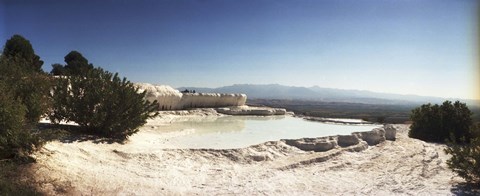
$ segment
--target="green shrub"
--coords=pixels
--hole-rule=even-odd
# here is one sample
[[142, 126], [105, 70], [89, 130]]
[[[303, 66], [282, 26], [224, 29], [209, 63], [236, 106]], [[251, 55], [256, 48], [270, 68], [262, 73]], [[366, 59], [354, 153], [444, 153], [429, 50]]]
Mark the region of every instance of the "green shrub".
[[409, 137], [420, 139], [425, 141], [440, 142], [444, 142], [449, 139], [451, 134], [456, 138], [465, 138], [467, 143], [473, 137], [469, 127], [472, 125], [472, 119], [471, 117], [472, 113], [468, 108], [465, 103], [461, 103], [457, 100], [453, 105], [450, 101], [446, 101], [441, 105], [436, 105], [426, 104], [412, 110], [410, 118], [412, 121], [412, 125], [410, 126]]
[[41, 73], [33, 73], [18, 80], [12, 84], [9, 84], [14, 88], [13, 90], [17, 99], [21, 100], [21, 101], [26, 107], [26, 119], [29, 124], [36, 123], [40, 120], [41, 116], [45, 115], [51, 106], [51, 99], [49, 95], [50, 91], [52, 87], [51, 79], [45, 74]]
[[145, 100], [145, 93], [137, 93], [138, 89], [130, 82], [126, 78], [120, 79], [117, 74], [110, 73], [99, 68], [95, 68], [87, 72], [84, 77], [74, 76], [66, 77], [57, 79], [57, 84], [53, 89], [53, 95], [54, 102], [52, 111], [49, 116], [52, 121], [56, 123], [63, 121], [72, 121], [77, 123], [86, 130], [109, 137], [121, 138], [124, 139], [130, 135], [137, 132], [139, 127], [146, 123], [146, 120], [157, 115], [158, 103], [151, 103]]
[[26, 111], [25, 116], [28, 123], [37, 123], [42, 115], [46, 114], [51, 104], [51, 100], [49, 94], [52, 85], [51, 80], [47, 74], [30, 70], [26, 68], [25, 60], [18, 58], [2, 58], [0, 61], [0, 81], [4, 82], [6, 86], [13, 94], [14, 98], [19, 100], [22, 104], [26, 106]]
[[9, 158], [20, 158], [27, 157], [36, 147], [40, 146], [39, 138], [32, 134], [29, 130], [25, 128], [24, 117], [25, 117], [26, 107], [18, 101], [14, 99], [13, 93], [12, 93], [6, 88], [5, 84], [0, 82], [0, 91], [2, 92], [0, 95], [0, 159]]
[[[480, 137], [475, 137], [477, 138], [471, 140], [471, 142], [467, 144], [463, 144], [451, 143], [445, 150], [445, 152], [452, 155], [452, 156], [447, 162], [450, 169], [451, 169], [461, 177], [465, 179], [467, 182], [476, 184], [476, 185], [480, 186]], [[480, 124], [477, 124], [476, 128], [473, 128], [474, 132], [480, 132]]]

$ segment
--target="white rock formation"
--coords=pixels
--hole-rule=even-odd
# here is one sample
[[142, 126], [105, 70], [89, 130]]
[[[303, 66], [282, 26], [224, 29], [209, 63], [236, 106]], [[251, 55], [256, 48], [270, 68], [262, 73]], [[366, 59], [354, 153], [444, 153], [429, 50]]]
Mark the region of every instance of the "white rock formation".
[[286, 110], [282, 108], [259, 107], [254, 107], [244, 105], [246, 106], [226, 107], [220, 108], [216, 108], [216, 112], [229, 115], [258, 115], [262, 116], [279, 115], [284, 115], [286, 114]]
[[389, 124], [384, 126], [385, 132], [385, 136], [386, 140], [390, 140], [395, 141], [396, 137], [396, 132], [397, 132], [396, 128], [393, 125]]
[[312, 138], [292, 139], [285, 139], [286, 144], [289, 145], [294, 146], [302, 150], [307, 151], [324, 152], [332, 149], [336, 147], [337, 146], [337, 142], [336, 138], [332, 137], [321, 137], [317, 138]]
[[[325, 152], [338, 147], [344, 148], [348, 147], [357, 146], [350, 150], [356, 151], [360, 151], [365, 149], [370, 145], [376, 145], [385, 142], [386, 140], [385, 130], [388, 129], [390, 133], [392, 132], [396, 132], [397, 128], [392, 125], [386, 125], [380, 128], [376, 128], [370, 131], [362, 132], [355, 132], [350, 135], [342, 135], [313, 138], [289, 139], [282, 140], [287, 144], [298, 148], [305, 151]], [[395, 140], [396, 136], [393, 134], [389, 134], [389, 140]]]
[[209, 93], [184, 93], [181, 100], [179, 104], [181, 108], [197, 108], [214, 107], [214, 108], [218, 107], [237, 106], [241, 106], [245, 104], [246, 100], [246, 94], [231, 94]]
[[156, 100], [159, 104], [160, 110], [176, 110], [190, 108], [205, 108], [210, 107], [214, 108], [218, 107], [239, 106], [244, 106], [247, 98], [246, 94], [231, 94], [209, 93], [183, 93], [169, 86], [165, 85], [154, 85], [146, 83], [136, 83], [135, 85], [139, 88], [139, 92], [148, 91], [146, 96], [147, 100], [152, 101]]
[[369, 144], [367, 145], [375, 145], [383, 142], [386, 140], [385, 135], [385, 130], [382, 126], [382, 128], [376, 128], [371, 131], [365, 132], [358, 132], [352, 133], [352, 134], [365, 141]]
[[161, 110], [168, 110], [183, 109], [180, 104], [183, 95], [177, 90], [172, 88], [172, 87], [165, 85], [154, 85], [146, 83], [137, 83], [135, 84], [138, 88], [139, 86], [139, 91], [142, 92], [147, 91], [146, 98], [150, 101], [157, 101]]
[[360, 142], [359, 138], [354, 135], [340, 135], [337, 137], [337, 141], [338, 145], [342, 147], [346, 147], [358, 144]]

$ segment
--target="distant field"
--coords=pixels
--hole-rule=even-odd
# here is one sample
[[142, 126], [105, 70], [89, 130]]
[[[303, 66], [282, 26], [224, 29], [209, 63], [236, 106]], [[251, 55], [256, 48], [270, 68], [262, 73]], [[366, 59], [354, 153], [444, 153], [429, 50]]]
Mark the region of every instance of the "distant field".
[[[279, 107], [287, 109], [288, 111], [292, 111], [296, 114], [319, 117], [340, 118], [351, 118], [362, 119], [374, 122], [397, 123], [403, 123], [409, 121], [409, 116], [412, 109], [420, 105], [393, 105], [371, 104], [336, 102], [307, 101], [303, 100], [290, 100], [268, 99], [249, 99], [246, 104], [253, 105], [262, 105], [272, 107]], [[474, 113], [473, 117], [475, 121], [480, 122], [480, 108], [476, 107], [477, 108], [470, 108]]]

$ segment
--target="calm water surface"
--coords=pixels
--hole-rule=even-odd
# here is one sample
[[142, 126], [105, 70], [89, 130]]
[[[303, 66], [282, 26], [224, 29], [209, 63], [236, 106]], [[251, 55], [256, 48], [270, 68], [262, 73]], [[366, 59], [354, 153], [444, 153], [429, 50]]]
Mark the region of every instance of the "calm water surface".
[[[349, 125], [325, 123], [308, 121], [299, 118], [288, 116], [273, 116], [268, 117], [250, 116], [227, 116], [218, 118], [206, 119], [196, 119], [173, 122], [169, 125], [165, 126], [159, 126], [154, 130], [161, 134], [168, 135], [168, 139], [164, 140], [170, 146], [174, 146], [178, 148], [213, 148], [217, 149], [240, 148], [269, 141], [274, 141], [282, 139], [295, 139], [309, 137], [316, 137], [336, 135], [344, 135], [360, 131], [368, 131], [381, 125]], [[172, 133], [183, 133], [181, 134], [170, 134]]]

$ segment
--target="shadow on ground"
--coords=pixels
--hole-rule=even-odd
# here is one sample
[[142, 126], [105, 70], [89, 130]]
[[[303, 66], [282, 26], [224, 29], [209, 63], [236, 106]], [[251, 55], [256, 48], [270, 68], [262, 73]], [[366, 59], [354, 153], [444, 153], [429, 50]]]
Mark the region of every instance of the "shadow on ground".
[[117, 138], [108, 138], [104, 136], [94, 134], [84, 130], [80, 127], [75, 125], [61, 125], [46, 123], [39, 123], [37, 127], [42, 138], [46, 141], [50, 141], [57, 140], [64, 143], [83, 142], [87, 141], [91, 141], [96, 144], [101, 143], [108, 143], [106, 144], [118, 143], [123, 144], [125, 139]]
[[456, 185], [454, 185], [452, 186], [451, 191], [454, 195], [463, 196], [476, 196], [480, 195], [480, 186], [468, 183], [460, 183]]

